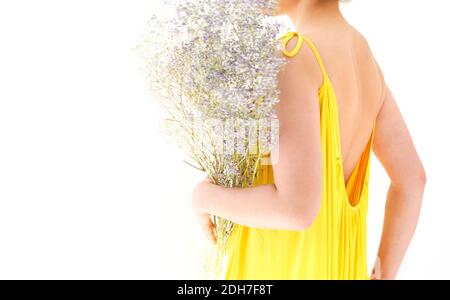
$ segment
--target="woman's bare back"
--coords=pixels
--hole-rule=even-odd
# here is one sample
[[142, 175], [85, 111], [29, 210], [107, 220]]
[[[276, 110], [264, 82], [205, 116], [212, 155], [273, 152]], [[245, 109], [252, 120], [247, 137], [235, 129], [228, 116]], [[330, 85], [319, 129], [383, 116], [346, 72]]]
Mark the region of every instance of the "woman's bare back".
[[[346, 25], [326, 32], [300, 33], [310, 38], [316, 46], [323, 60], [329, 78], [335, 90], [338, 105], [342, 154], [345, 180], [347, 183], [369, 140], [373, 125], [381, 106], [384, 92], [384, 80], [367, 42], [359, 32], [350, 25]], [[297, 42], [295, 38], [288, 43], [288, 48], [292, 49]]]

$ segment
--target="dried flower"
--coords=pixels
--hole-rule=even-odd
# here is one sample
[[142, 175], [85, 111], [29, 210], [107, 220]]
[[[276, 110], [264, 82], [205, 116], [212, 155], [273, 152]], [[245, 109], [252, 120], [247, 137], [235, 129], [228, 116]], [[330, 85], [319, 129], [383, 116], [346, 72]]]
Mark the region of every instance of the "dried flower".
[[[196, 167], [206, 172], [215, 183], [229, 187], [249, 187], [254, 185], [256, 176], [263, 159], [277, 143], [277, 127], [273, 125], [276, 118], [274, 111], [279, 95], [277, 74], [287, 61], [281, 54], [281, 45], [277, 40], [277, 36], [284, 25], [271, 16], [279, 4], [277, 0], [191, 0], [175, 1], [167, 1], [171, 14], [160, 16], [153, 16], [150, 20], [146, 37], [138, 49], [144, 60], [154, 96], [158, 99], [167, 112], [167, 118], [164, 123], [166, 131], [170, 138], [182, 148]], [[218, 253], [224, 254], [228, 239], [234, 227], [231, 221], [215, 216], [213, 218], [218, 239]]]

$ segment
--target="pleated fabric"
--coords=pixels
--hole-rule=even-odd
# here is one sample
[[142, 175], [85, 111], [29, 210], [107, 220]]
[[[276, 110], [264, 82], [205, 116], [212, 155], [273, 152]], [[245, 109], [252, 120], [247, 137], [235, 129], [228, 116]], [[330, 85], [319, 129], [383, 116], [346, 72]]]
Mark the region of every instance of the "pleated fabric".
[[[222, 275], [224, 279], [369, 279], [366, 257], [366, 221], [368, 202], [368, 187], [370, 171], [370, 161], [375, 125], [374, 124], [370, 138], [362, 155], [346, 184], [342, 166], [340, 132], [336, 96], [318, 51], [310, 39], [295, 32], [288, 32], [282, 38], [284, 56], [292, 57], [299, 52], [304, 41], [311, 47], [323, 74], [323, 82], [318, 91], [318, 99], [320, 107], [320, 130], [323, 158], [323, 188], [321, 208], [316, 220], [308, 229], [301, 231], [261, 229], [237, 225], [231, 236]], [[262, 166], [257, 179], [257, 184], [273, 183], [273, 173], [271, 165]], [[295, 50], [288, 52], [285, 47], [288, 41], [295, 36], [299, 37]]]

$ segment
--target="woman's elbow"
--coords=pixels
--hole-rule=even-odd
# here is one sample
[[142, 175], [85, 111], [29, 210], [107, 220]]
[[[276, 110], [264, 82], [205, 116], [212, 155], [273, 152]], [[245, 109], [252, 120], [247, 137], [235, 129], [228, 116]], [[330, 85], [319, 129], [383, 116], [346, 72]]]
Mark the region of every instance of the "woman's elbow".
[[425, 169], [421, 161], [419, 161], [415, 169], [415, 172], [413, 172], [412, 176], [415, 181], [415, 185], [416, 184], [423, 187], [425, 186], [427, 178], [426, 179], [426, 174]]
[[318, 214], [318, 210], [317, 212], [305, 213], [302, 214], [298, 216], [296, 220], [298, 220], [292, 225], [294, 226], [294, 230], [301, 231], [307, 230], [307, 229], [311, 227], [317, 218]]
[[298, 231], [302, 231], [306, 230], [312, 226], [319, 215], [321, 203], [321, 195], [314, 195], [305, 200], [303, 205], [297, 205], [291, 209], [288, 215], [288, 225], [289, 229]]
[[426, 186], [427, 176], [425, 170], [422, 164], [420, 163], [415, 166], [414, 165], [410, 166], [410, 169], [395, 178], [391, 178], [391, 180], [394, 185], [395, 186], [409, 190], [414, 189], [422, 189]]
[[424, 168], [422, 166], [422, 171], [420, 173], [419, 178], [422, 185], [425, 186], [427, 180], [427, 176]]

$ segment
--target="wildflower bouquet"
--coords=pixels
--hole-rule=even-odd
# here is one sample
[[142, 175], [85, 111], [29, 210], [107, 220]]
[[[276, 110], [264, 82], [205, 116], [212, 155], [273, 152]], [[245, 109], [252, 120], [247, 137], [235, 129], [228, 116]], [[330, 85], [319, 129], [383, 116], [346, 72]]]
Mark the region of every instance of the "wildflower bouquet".
[[[154, 96], [158, 99], [167, 113], [164, 125], [167, 136], [184, 150], [189, 159], [189, 164], [205, 172], [214, 183], [228, 187], [250, 187], [255, 185], [255, 180], [261, 165], [270, 163], [270, 152], [277, 143], [278, 131], [274, 107], [278, 101], [277, 74], [286, 61], [280, 53], [281, 46], [277, 39], [277, 35], [283, 25], [272, 18], [278, 4], [276, 0], [193, 0], [175, 1], [168, 1], [170, 11], [153, 17], [150, 21], [144, 40], [138, 49], [144, 60]], [[213, 215], [213, 221], [217, 238], [217, 250], [223, 254], [235, 223]]]

